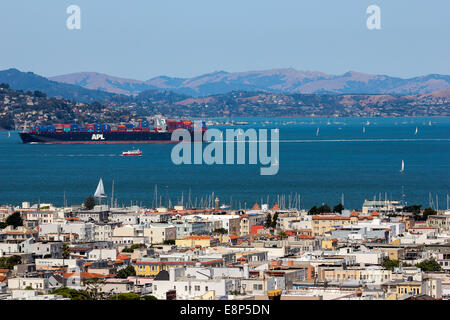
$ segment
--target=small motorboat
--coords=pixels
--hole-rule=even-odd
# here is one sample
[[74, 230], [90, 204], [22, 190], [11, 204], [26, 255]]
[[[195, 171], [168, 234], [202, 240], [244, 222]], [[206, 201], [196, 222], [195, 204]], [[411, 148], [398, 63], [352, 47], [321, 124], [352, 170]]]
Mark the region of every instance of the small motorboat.
[[142, 156], [142, 150], [141, 152], [138, 148], [137, 150], [131, 150], [122, 152], [122, 156]]

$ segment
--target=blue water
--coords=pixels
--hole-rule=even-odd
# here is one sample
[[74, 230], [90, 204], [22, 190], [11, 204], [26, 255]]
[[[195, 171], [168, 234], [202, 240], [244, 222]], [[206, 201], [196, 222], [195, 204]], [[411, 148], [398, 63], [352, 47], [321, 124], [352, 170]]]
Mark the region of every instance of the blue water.
[[[68, 204], [79, 204], [89, 195], [94, 193], [99, 177], [103, 178], [106, 191], [110, 196], [112, 181], [115, 180], [115, 196], [120, 204], [130, 205], [130, 201], [147, 206], [154, 205], [154, 189], [158, 185], [158, 202], [160, 195], [163, 206], [170, 199], [173, 205], [179, 201], [183, 192], [185, 202], [191, 189], [191, 201], [199, 203], [201, 197], [206, 198], [212, 193], [228, 204], [232, 198], [233, 207], [250, 207], [256, 202], [269, 197], [270, 206], [281, 195], [300, 194], [303, 209], [324, 203], [336, 205], [344, 192], [346, 208], [360, 208], [364, 199], [372, 199], [380, 194], [394, 200], [401, 200], [403, 186], [405, 203], [428, 206], [430, 192], [435, 203], [438, 195], [440, 209], [446, 207], [446, 195], [450, 193], [450, 118], [434, 118], [263, 118], [242, 118], [233, 120], [248, 121], [249, 125], [240, 128], [279, 128], [281, 144], [278, 175], [264, 177], [259, 174], [261, 165], [174, 165], [171, 161], [172, 144], [113, 145], [22, 145], [17, 132], [11, 132], [10, 139], [7, 132], [0, 132], [0, 204], [19, 204], [23, 201], [62, 204], [65, 192]], [[122, 157], [120, 152], [137, 147], [143, 151], [143, 157]], [[402, 159], [405, 161], [405, 173], [399, 173]], [[418, 126], [418, 134], [413, 134]]]

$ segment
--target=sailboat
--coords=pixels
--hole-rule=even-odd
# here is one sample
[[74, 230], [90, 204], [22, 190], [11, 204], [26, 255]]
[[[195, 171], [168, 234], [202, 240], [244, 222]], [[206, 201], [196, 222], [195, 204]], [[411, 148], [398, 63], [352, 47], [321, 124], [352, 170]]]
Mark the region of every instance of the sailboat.
[[365, 127], [363, 125], [363, 130], [362, 130], [364, 134], [365, 132]]
[[402, 160], [401, 170], [400, 171], [401, 173], [404, 172], [404, 160]]
[[414, 135], [417, 135], [418, 131], [418, 127], [416, 127]]
[[9, 130], [8, 132], [8, 138], [10, 138], [10, 135], [11, 137]]
[[100, 198], [98, 199], [106, 198], [107, 196], [105, 193], [102, 178], [100, 178], [97, 188], [94, 195], [95, 198]]
[[317, 128], [316, 135], [317, 137], [319, 134], [319, 128]]

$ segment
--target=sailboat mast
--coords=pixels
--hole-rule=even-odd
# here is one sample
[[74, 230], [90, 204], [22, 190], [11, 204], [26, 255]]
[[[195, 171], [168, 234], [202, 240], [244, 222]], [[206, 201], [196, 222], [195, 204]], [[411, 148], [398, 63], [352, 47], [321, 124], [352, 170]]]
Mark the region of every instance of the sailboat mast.
[[114, 179], [112, 182], [112, 188], [111, 203], [111, 207], [115, 206], [114, 205]]

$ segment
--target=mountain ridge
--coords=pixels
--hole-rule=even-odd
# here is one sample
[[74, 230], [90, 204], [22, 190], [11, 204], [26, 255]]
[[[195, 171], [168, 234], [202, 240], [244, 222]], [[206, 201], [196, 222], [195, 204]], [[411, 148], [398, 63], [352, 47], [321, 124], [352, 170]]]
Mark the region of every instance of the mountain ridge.
[[11, 88], [18, 90], [31, 91], [40, 91], [48, 95], [48, 96], [57, 97], [84, 102], [104, 101], [115, 95], [105, 91], [88, 89], [81, 86], [77, 86], [72, 84], [64, 83], [50, 80], [44, 77], [31, 72], [23, 72], [14, 68], [4, 70], [0, 71], [0, 83], [5, 83], [9, 84]]
[[226, 93], [232, 91], [262, 91], [278, 93], [361, 94], [399, 94], [404, 95], [428, 93], [450, 88], [450, 75], [431, 74], [407, 78], [392, 77], [388, 75], [377, 75], [353, 71], [349, 71], [339, 75], [328, 74], [317, 71], [300, 71], [293, 68], [280, 68], [276, 69], [236, 72], [217, 71], [188, 78], [161, 76], [154, 77], [144, 81], [116, 77], [105, 74], [90, 72], [83, 72], [49, 77], [50, 80], [81, 86], [85, 88], [129, 95], [134, 95], [146, 90], [169, 90], [179, 94], [187, 94], [195, 97]]

